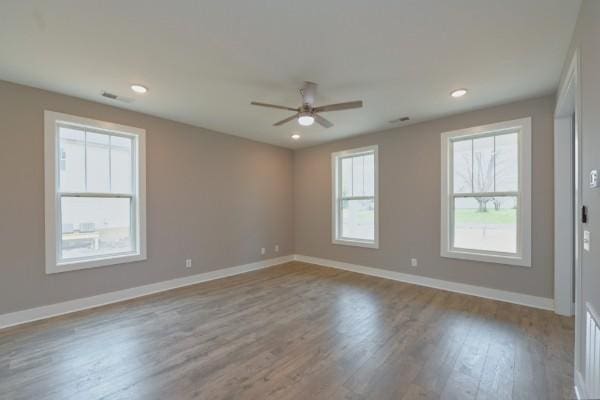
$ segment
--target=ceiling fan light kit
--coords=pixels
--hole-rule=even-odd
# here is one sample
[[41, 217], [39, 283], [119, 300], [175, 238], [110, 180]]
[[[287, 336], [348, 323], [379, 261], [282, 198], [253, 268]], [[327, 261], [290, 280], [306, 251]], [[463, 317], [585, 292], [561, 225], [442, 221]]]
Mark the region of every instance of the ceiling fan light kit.
[[310, 126], [314, 123], [315, 119], [310, 113], [306, 112], [305, 113], [301, 113], [298, 117], [298, 123], [303, 126]]
[[326, 128], [331, 128], [334, 124], [317, 113], [324, 112], [329, 112], [360, 108], [364, 105], [362, 101], [354, 101], [315, 107], [314, 102], [316, 92], [317, 84], [312, 82], [304, 82], [304, 86], [299, 91], [302, 97], [302, 106], [295, 108], [259, 102], [251, 102], [252, 105], [271, 108], [286, 110], [295, 112], [295, 114], [289, 117], [275, 123], [274, 126], [279, 126], [296, 119], [301, 126], [310, 126], [315, 122]]

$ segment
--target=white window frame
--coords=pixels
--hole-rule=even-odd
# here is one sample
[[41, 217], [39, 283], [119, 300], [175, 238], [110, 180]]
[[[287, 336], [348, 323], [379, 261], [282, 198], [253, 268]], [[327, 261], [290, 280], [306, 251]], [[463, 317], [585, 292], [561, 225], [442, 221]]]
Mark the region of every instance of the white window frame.
[[[379, 213], [378, 170], [379, 166], [378, 157], [378, 145], [369, 146], [332, 153], [331, 157], [332, 169], [332, 243], [335, 244], [361, 247], [379, 249]], [[363, 154], [374, 154], [374, 196], [357, 196], [341, 197], [342, 192], [341, 165], [342, 159]], [[370, 199], [374, 198], [374, 240], [362, 240], [354, 238], [346, 238], [341, 236], [341, 201], [351, 199]]]
[[[531, 143], [531, 117], [513, 120], [442, 133], [441, 140], [441, 256], [444, 257], [528, 267], [531, 267], [531, 160], [532, 156]], [[516, 254], [479, 250], [457, 249], [452, 247], [453, 218], [452, 203], [455, 197], [470, 197], [474, 194], [453, 194], [453, 156], [451, 142], [458, 139], [475, 138], [496, 135], [504, 131], [509, 132], [517, 131], [519, 151], [518, 190], [516, 194], [519, 203], [517, 218], [517, 250]], [[499, 192], [485, 193], [490, 196]], [[506, 195], [513, 195], [513, 192], [507, 192]]]
[[[144, 260], [147, 258], [146, 251], [146, 173], [145, 150], [145, 130], [138, 128], [50, 111], [44, 112], [45, 200], [45, 269], [48, 274], [120, 264]], [[67, 195], [59, 192], [60, 157], [59, 136], [59, 125], [68, 125], [83, 128], [101, 133], [128, 137], [133, 139], [133, 169], [134, 189], [132, 194], [79, 193], [69, 194], [81, 197], [124, 197], [131, 198], [132, 225], [135, 231], [136, 250], [129, 253], [99, 256], [73, 260], [59, 260], [60, 242], [62, 231], [60, 213], [60, 196]]]

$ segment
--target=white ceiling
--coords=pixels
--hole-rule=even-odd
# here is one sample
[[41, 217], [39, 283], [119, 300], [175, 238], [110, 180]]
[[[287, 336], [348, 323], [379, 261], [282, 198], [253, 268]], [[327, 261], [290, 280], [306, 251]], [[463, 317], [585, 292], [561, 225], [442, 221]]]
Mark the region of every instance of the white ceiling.
[[[550, 93], [555, 90], [574, 27], [581, 0], [302, 0], [226, 0], [212, 1], [86, 0], [5, 0], [0, 3], [0, 78], [155, 115], [219, 131], [287, 147], [301, 147], [348, 136], [393, 127], [387, 121], [408, 115], [411, 123], [494, 104]], [[289, 112], [249, 106], [251, 100], [294, 106], [301, 105], [297, 90], [305, 79], [320, 83], [316, 105], [363, 99], [364, 109], [322, 114], [336, 124], [333, 128], [301, 127], [294, 121], [278, 128], [271, 124], [288, 116]], [[105, 99], [99, 95], [104, 90], [135, 99], [131, 104]], [[133, 81], [148, 85], [150, 92], [143, 96], [133, 94], [128, 87]], [[459, 86], [469, 88], [469, 94], [460, 100], [452, 99], [447, 93]], [[301, 133], [302, 139], [296, 143], [289, 138], [293, 131]]]

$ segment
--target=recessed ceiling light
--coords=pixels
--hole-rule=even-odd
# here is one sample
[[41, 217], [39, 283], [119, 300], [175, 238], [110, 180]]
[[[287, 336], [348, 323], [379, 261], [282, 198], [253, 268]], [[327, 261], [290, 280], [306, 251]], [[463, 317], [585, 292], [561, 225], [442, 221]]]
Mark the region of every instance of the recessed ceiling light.
[[133, 91], [139, 94], [143, 94], [147, 93], [148, 89], [144, 86], [139, 84], [132, 84], [130, 87]]
[[301, 136], [300, 135], [296, 133], [297, 134], [294, 134], [290, 137], [294, 140], [299, 140]]
[[314, 122], [314, 117], [309, 113], [304, 113], [300, 115], [298, 119], [298, 123], [303, 126], [309, 126], [313, 124]]
[[457, 98], [464, 96], [467, 93], [467, 89], [455, 89], [457, 90], [453, 90], [450, 94], [452, 97]]

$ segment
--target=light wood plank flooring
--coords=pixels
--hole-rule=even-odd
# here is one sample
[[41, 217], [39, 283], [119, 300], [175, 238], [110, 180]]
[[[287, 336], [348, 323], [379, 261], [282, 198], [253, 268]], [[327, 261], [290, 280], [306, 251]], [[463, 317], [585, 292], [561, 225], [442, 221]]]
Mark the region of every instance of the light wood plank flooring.
[[27, 399], [287, 399], [451, 399], [572, 399], [573, 321], [545, 311], [295, 262], [271, 268], [0, 331], [0, 399]]

